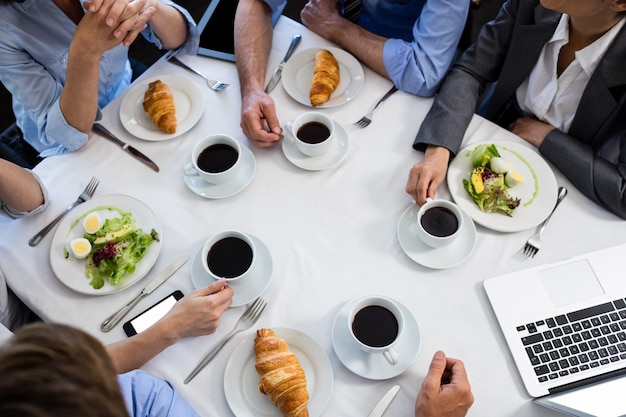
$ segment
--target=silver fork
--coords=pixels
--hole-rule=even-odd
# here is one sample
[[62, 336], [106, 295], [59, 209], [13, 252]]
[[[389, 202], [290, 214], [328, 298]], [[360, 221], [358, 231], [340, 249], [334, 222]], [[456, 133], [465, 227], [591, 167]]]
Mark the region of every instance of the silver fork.
[[54, 227], [67, 213], [80, 204], [91, 199], [100, 181], [96, 177], [92, 177], [92, 178], [85, 188], [78, 197], [77, 200], [70, 205], [57, 217], [50, 223], [39, 232], [32, 237], [29, 241], [29, 245], [33, 247], [39, 244], [41, 241]]
[[558, 191], [558, 195], [557, 200], [554, 207], [551, 212], [545, 220], [541, 226], [539, 232], [529, 238], [526, 243], [524, 247], [524, 254], [528, 257], [533, 258], [541, 248], [541, 240], [542, 234], [546, 226], [552, 215], [561, 202], [567, 194], [567, 189], [564, 187], [560, 187]]
[[257, 321], [267, 304], [263, 299], [259, 297], [246, 310], [237, 322], [234, 329], [229, 333], [199, 361], [194, 369], [184, 381], [184, 384], [189, 383], [208, 363], [221, 349], [235, 334], [244, 330], [248, 329]]
[[398, 90], [394, 85], [363, 117], [353, 124], [360, 128], [364, 128], [368, 126], [372, 121], [372, 117], [374, 112], [384, 101]]
[[220, 81], [209, 79], [207, 76], [200, 72], [187, 65], [181, 61], [173, 55], [171, 55], [166, 59], [172, 63], [188, 70], [200, 76], [205, 79], [209, 87], [210, 88], [215, 91], [219, 91], [223, 90], [229, 86], [229, 84]]

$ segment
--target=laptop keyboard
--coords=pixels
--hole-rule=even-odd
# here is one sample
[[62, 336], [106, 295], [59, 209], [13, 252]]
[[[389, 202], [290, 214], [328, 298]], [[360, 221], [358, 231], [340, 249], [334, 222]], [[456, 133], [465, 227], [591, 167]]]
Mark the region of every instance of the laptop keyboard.
[[612, 302], [602, 304], [567, 314], [548, 318], [536, 322], [518, 326], [517, 330], [526, 334], [521, 340], [540, 383], [548, 381], [626, 360], [626, 303], [623, 298]]

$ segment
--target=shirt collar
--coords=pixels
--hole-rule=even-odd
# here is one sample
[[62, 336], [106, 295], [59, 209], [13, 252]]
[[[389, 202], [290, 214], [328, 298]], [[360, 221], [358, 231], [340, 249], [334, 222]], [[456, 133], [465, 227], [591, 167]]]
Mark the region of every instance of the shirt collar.
[[575, 53], [576, 58], [579, 62], [581, 66], [588, 76], [591, 76], [599, 64], [601, 59], [619, 32], [626, 22], [626, 17], [624, 17], [603, 35], [591, 44]]

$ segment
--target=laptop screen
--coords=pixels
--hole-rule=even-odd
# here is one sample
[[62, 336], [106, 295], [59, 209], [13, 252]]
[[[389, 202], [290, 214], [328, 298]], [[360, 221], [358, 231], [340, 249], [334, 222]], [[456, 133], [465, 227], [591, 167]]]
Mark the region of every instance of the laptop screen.
[[[235, 62], [234, 49], [234, 21], [238, 0], [212, 0], [198, 24], [198, 29], [200, 36], [198, 55], [206, 56]], [[286, 1], [282, 6], [278, 8], [272, 17], [272, 25], [274, 25], [280, 16], [285, 5]]]

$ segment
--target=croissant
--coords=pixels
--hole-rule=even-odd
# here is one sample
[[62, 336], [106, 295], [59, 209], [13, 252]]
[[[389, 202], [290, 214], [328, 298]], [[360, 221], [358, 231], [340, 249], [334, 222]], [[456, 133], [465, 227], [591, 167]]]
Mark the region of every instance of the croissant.
[[316, 53], [315, 58], [315, 62], [310, 91], [310, 101], [312, 106], [317, 106], [324, 103], [330, 99], [331, 95], [336, 89], [340, 81], [340, 72], [339, 65], [336, 59], [330, 51], [323, 49], [319, 49]]
[[277, 337], [271, 329], [259, 329], [254, 344], [254, 349], [256, 357], [255, 366], [256, 370], [260, 376], [259, 391], [269, 397], [274, 405], [278, 408], [284, 417], [309, 417], [307, 406], [309, 400], [309, 396], [306, 386], [305, 374], [296, 355], [290, 351], [286, 341]]
[[148, 88], [144, 94], [143, 108], [153, 123], [165, 133], [175, 133], [177, 125], [176, 111], [174, 102], [174, 98], [168, 86], [159, 80], [150, 83]]

